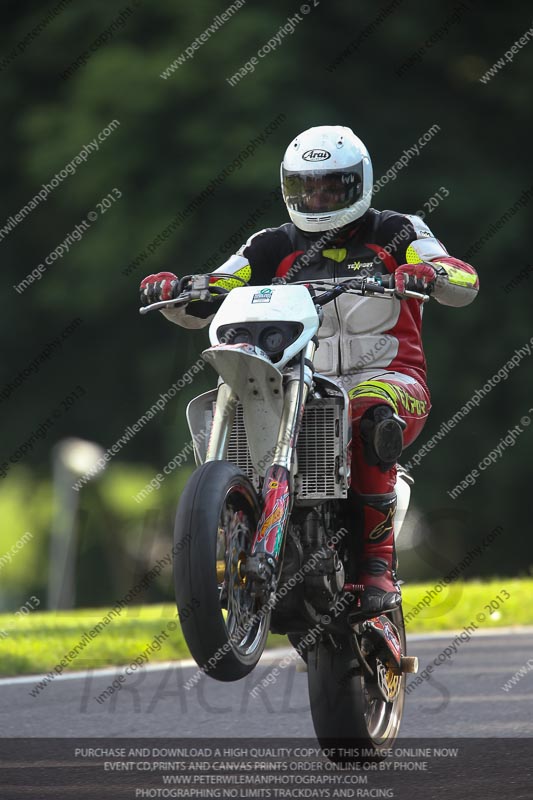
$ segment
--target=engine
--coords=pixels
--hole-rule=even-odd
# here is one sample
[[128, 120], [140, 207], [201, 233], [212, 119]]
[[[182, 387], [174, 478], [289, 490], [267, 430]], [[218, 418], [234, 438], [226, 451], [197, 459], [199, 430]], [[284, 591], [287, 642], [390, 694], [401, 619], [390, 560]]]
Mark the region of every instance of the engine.
[[329, 612], [343, 590], [345, 579], [344, 567], [336, 550], [328, 545], [326, 531], [322, 517], [317, 510], [301, 510], [298, 514], [294, 514], [288, 532], [283, 560], [283, 565], [276, 593], [280, 597], [273, 610], [271, 627], [274, 632], [281, 633], [306, 629], [320, 622], [323, 615]]

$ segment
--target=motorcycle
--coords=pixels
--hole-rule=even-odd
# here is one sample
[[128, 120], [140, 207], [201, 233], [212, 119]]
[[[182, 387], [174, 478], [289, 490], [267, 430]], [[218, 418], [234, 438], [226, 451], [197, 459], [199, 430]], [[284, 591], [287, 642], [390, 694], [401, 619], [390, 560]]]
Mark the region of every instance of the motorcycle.
[[[405, 674], [417, 671], [417, 659], [407, 655], [402, 607], [368, 619], [358, 610], [355, 547], [357, 532], [349, 502], [351, 422], [349, 397], [341, 384], [313, 370], [323, 306], [345, 292], [385, 301], [395, 293], [388, 276], [351, 278], [344, 281], [276, 282], [269, 286], [250, 286], [244, 281], [230, 291], [209, 283], [211, 278], [236, 278], [215, 273], [181, 278], [175, 299], [150, 304], [141, 313], [225, 295], [209, 327], [210, 345], [202, 355], [219, 375], [218, 387], [191, 400], [186, 410], [197, 466], [182, 493], [176, 516], [174, 575], [176, 599], [184, 636], [195, 662], [207, 675], [221, 681], [236, 681], [253, 670], [263, 652], [269, 632], [285, 634], [307, 665], [310, 706], [317, 739], [333, 760], [375, 760], [391, 747], [398, 734], [404, 706]], [[409, 502], [412, 478], [398, 465], [396, 537], [400, 532]], [[415, 292], [404, 293], [425, 303], [429, 296]]]

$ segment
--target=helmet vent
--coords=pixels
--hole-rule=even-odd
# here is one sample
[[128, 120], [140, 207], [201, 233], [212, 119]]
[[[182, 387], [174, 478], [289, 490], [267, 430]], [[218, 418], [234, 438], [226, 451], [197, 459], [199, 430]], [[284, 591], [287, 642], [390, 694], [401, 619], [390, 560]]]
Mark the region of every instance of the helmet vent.
[[306, 220], [311, 223], [319, 223], [327, 221], [328, 221], [332, 218], [331, 214], [326, 216], [319, 216], [321, 217], [316, 216], [306, 217]]

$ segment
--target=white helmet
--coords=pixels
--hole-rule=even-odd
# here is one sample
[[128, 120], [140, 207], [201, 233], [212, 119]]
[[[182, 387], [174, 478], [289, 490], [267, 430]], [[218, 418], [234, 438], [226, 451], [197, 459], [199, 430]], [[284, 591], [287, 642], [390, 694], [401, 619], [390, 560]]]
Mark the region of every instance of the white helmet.
[[339, 126], [320, 126], [306, 130], [294, 139], [286, 150], [281, 166], [281, 181], [283, 196], [290, 217], [295, 226], [306, 232], [319, 232], [340, 228], [360, 218], [369, 208], [372, 195], [373, 176], [371, 160], [366, 147], [350, 128]]

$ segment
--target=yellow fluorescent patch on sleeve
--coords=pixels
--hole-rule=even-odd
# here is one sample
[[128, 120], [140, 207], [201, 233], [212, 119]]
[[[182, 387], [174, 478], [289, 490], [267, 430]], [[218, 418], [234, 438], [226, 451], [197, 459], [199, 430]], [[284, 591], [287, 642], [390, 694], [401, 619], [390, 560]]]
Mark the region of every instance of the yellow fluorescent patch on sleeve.
[[[246, 265], [235, 271], [236, 278], [222, 278], [210, 284], [212, 286], [218, 286], [225, 289], [230, 290], [244, 285], [242, 281], [243, 280], [249, 282], [252, 273], [250, 265]], [[242, 280], [238, 280], [240, 277]]]
[[454, 285], [467, 287], [476, 285], [477, 279], [476, 275], [450, 265], [436, 261], [432, 263], [443, 268], [447, 274], [450, 283]]
[[409, 245], [406, 251], [406, 260], [408, 264], [413, 264], [422, 263], [423, 260], [412, 245]]

